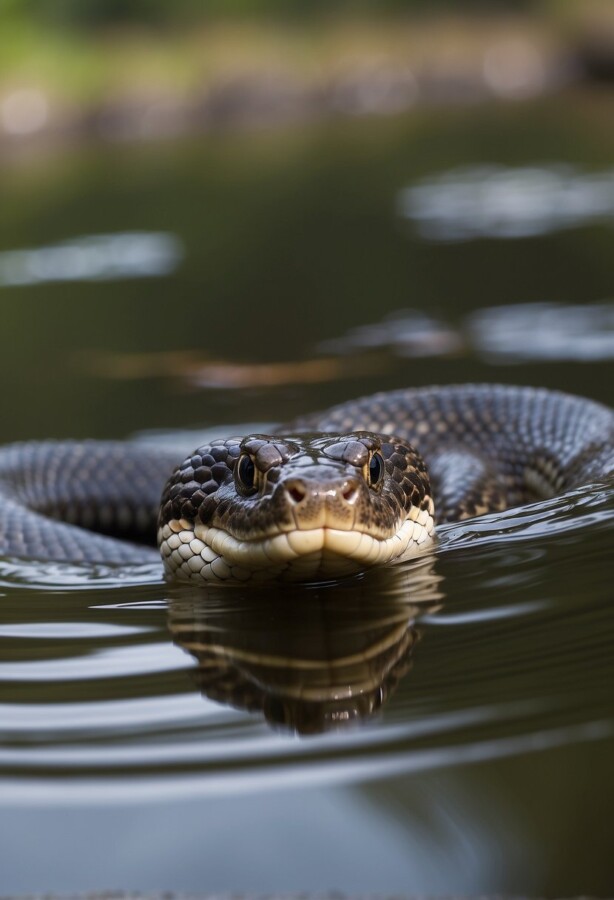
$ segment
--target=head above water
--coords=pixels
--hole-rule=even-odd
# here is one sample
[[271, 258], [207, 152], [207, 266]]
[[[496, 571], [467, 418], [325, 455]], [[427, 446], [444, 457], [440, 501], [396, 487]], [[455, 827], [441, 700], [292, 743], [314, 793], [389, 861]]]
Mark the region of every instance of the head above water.
[[264, 581], [271, 580], [309, 581], [342, 576], [409, 555], [429, 540], [433, 529], [433, 508], [427, 471], [422, 459], [410, 445], [393, 437], [360, 431], [339, 435], [298, 435], [287, 438], [259, 434], [216, 441], [199, 448], [174, 471], [163, 492], [157, 539], [167, 574], [191, 583]]

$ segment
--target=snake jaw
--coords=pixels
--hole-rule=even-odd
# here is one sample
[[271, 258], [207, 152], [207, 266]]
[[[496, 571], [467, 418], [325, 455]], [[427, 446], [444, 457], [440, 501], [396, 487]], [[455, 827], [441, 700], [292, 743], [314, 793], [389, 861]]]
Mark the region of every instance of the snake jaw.
[[183, 527], [192, 523], [173, 520], [160, 529], [158, 539], [166, 572], [178, 580], [202, 583], [238, 582], [275, 580], [286, 581], [307, 581], [325, 578], [335, 578], [353, 574], [375, 565], [405, 559], [416, 554], [430, 543], [434, 529], [433, 517], [425, 509], [415, 521], [407, 518], [392, 537], [379, 539], [368, 533], [330, 528], [300, 529], [252, 541], [238, 539], [218, 528], [198, 524], [190, 528]]
[[244, 583], [248, 581], [308, 581], [352, 575], [372, 566], [409, 558], [419, 553], [431, 543], [434, 530], [433, 504], [430, 496], [424, 510], [414, 506], [389, 537], [380, 537], [352, 528], [346, 530], [326, 524], [315, 527], [300, 527], [254, 539], [234, 536], [223, 528], [180, 520], [172, 520], [159, 528], [158, 541], [166, 572], [175, 579], [195, 583]]

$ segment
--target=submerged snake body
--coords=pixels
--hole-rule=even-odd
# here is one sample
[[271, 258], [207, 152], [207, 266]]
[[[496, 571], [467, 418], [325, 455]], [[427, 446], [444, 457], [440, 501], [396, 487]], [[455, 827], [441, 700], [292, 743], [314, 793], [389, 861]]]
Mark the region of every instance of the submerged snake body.
[[602, 481], [614, 472], [614, 412], [592, 401], [539, 389], [468, 385], [395, 391], [355, 400], [297, 421], [276, 435], [254, 435], [214, 442], [199, 448], [178, 467], [175, 454], [134, 443], [103, 442], [18, 444], [0, 450], [0, 554], [9, 556], [73, 562], [132, 563], [152, 560], [152, 550], [135, 542], [152, 541], [157, 521], [158, 541], [167, 573], [196, 582], [274, 578], [302, 580], [340, 575], [409, 554], [428, 543], [435, 522], [452, 521], [558, 494], [586, 483]]

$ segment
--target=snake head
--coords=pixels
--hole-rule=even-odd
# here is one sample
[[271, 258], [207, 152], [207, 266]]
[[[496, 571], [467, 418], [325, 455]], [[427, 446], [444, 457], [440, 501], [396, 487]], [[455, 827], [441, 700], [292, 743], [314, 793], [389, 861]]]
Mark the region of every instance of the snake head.
[[175, 578], [197, 582], [288, 580], [305, 581], [342, 576], [406, 556], [428, 542], [433, 530], [433, 507], [427, 470], [421, 458], [409, 444], [393, 437], [363, 431], [342, 434], [295, 435], [288, 438], [259, 434], [213, 442], [198, 449], [175, 470], [163, 492], [158, 531], [158, 543], [167, 573]]

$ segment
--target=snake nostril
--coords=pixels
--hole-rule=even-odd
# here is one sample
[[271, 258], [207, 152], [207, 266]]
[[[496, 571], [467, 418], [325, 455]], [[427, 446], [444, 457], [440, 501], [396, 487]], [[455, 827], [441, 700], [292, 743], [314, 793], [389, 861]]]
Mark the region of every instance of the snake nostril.
[[341, 493], [344, 500], [349, 503], [353, 502], [356, 498], [358, 493], [358, 488], [356, 484], [352, 483], [346, 483]]
[[297, 504], [301, 503], [305, 498], [307, 491], [304, 485], [299, 482], [293, 482], [286, 486], [286, 492], [292, 501]]

